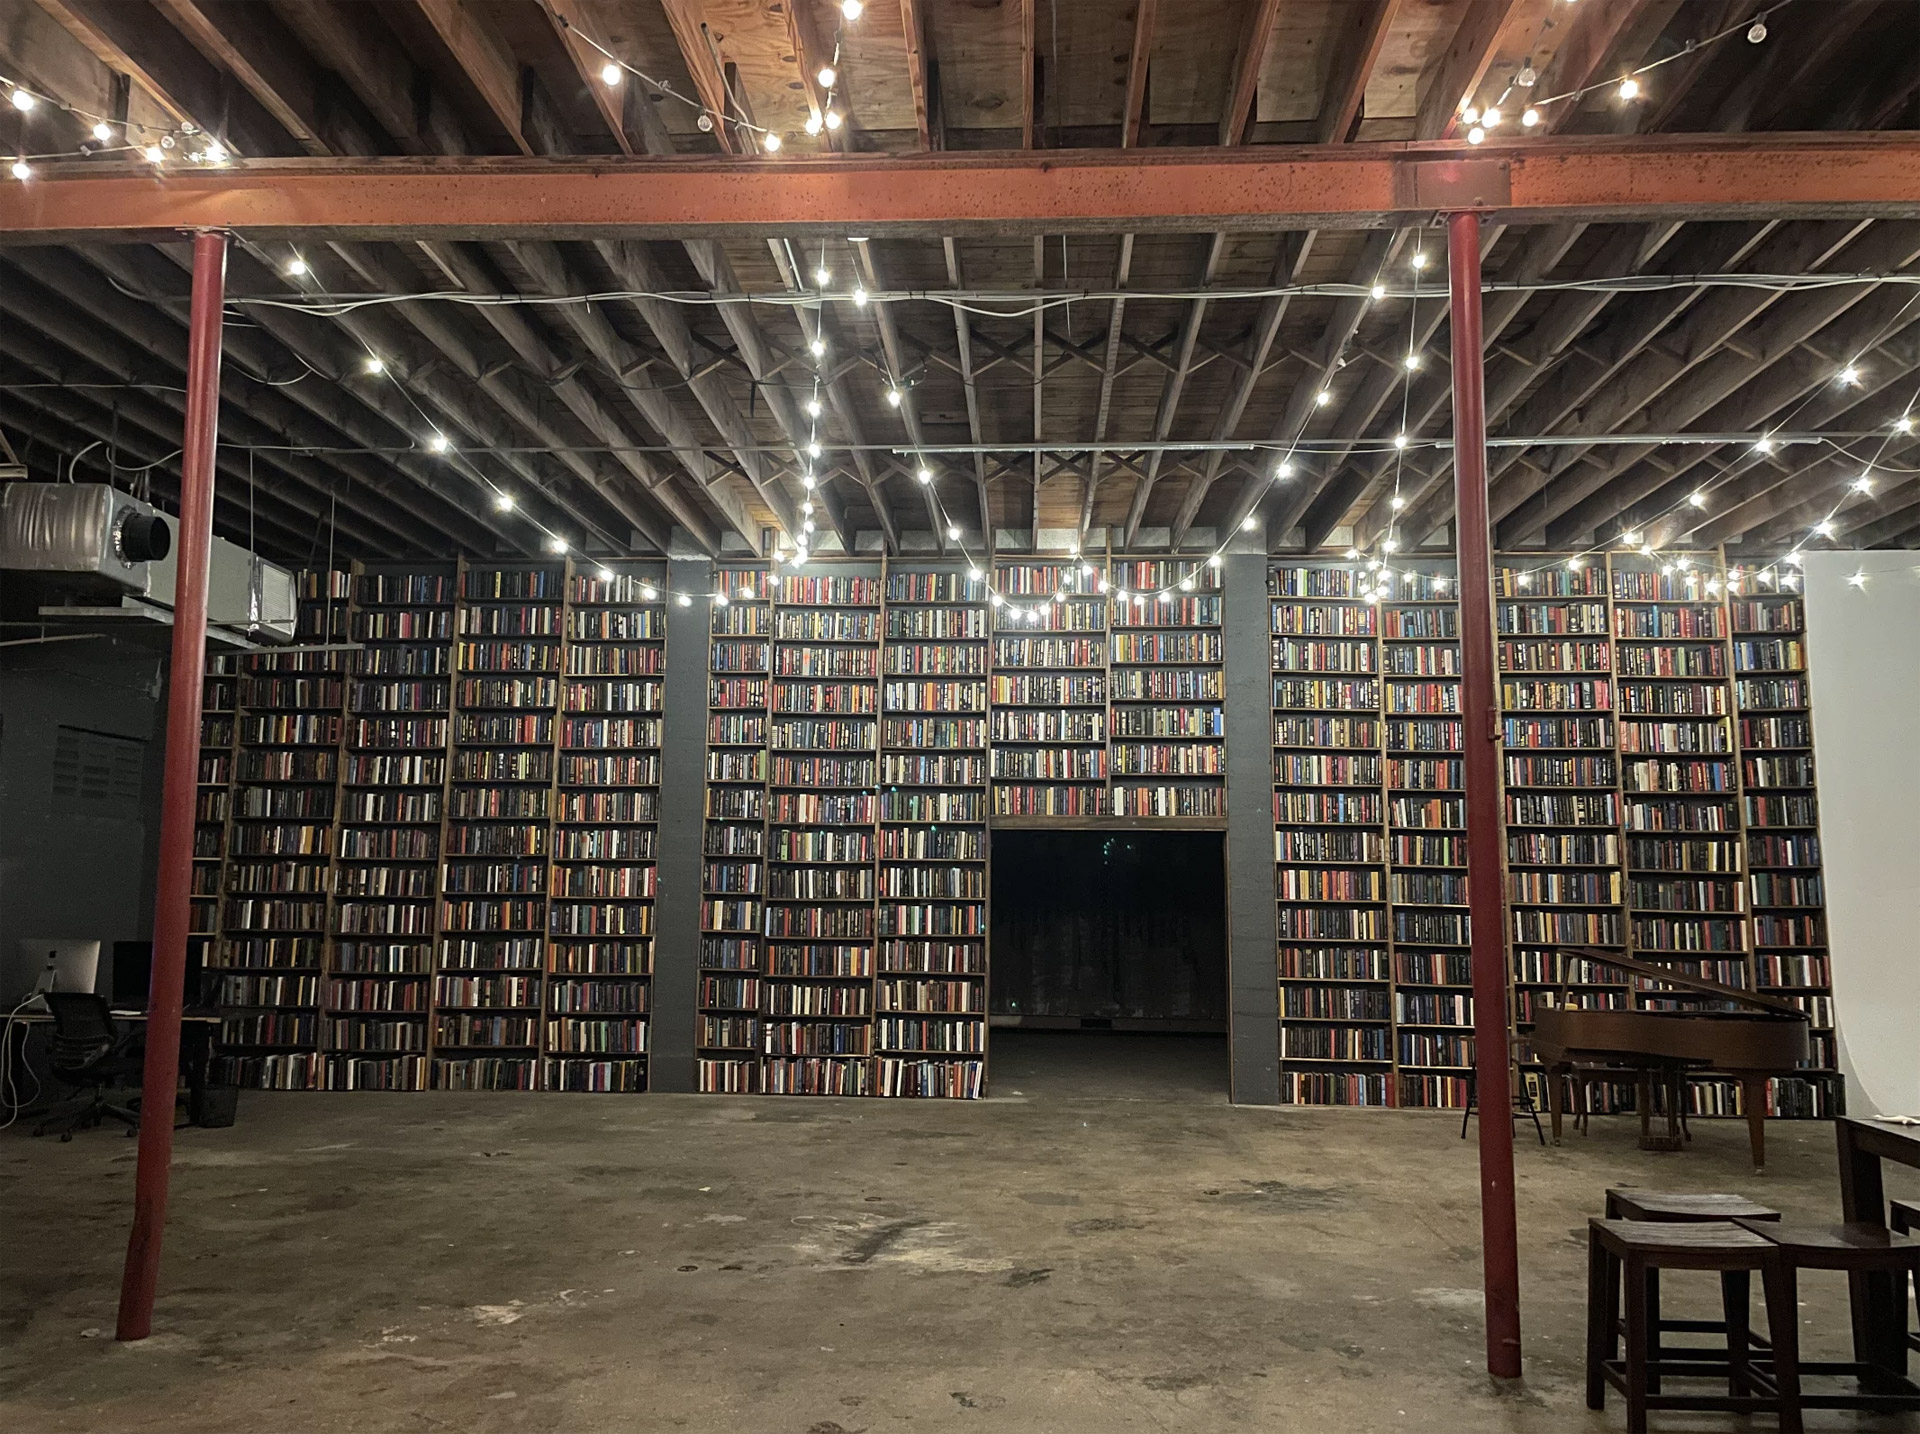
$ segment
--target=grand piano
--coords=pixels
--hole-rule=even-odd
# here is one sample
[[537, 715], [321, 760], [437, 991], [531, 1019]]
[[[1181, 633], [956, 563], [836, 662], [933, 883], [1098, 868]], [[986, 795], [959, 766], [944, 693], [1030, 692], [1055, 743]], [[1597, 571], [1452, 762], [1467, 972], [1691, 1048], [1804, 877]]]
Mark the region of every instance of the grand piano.
[[[1661, 999], [1700, 1009], [1594, 1010], [1567, 1005], [1567, 983], [1560, 985], [1557, 1005], [1534, 1007], [1531, 1033], [1523, 1038], [1545, 1071], [1554, 1143], [1560, 1142], [1565, 1091], [1571, 1077], [1582, 1080], [1630, 1077], [1637, 1080], [1642, 1149], [1677, 1150], [1685, 1138], [1680, 1109], [1685, 1079], [1692, 1074], [1714, 1073], [1739, 1080], [1756, 1173], [1764, 1168], [1764, 1127], [1767, 1078], [1792, 1073], [1810, 1054], [1808, 1014], [1784, 999], [1761, 995], [1656, 964], [1593, 948], [1563, 948], [1563, 960], [1579, 959], [1632, 973], [1672, 989], [1658, 993]], [[1655, 1135], [1651, 1126], [1653, 1084], [1657, 1078], [1667, 1091], [1667, 1130]]]

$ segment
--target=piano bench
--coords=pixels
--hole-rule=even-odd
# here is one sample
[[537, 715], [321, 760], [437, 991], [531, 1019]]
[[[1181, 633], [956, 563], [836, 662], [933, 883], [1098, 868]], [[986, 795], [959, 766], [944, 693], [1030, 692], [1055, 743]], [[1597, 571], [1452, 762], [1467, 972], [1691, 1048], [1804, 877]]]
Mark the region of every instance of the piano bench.
[[[1890, 1203], [1889, 1227], [1899, 1233], [1909, 1233], [1920, 1229], [1920, 1206], [1893, 1199]], [[1920, 1352], [1920, 1332], [1910, 1330], [1907, 1335], [1907, 1341], [1910, 1348]], [[1916, 1282], [1916, 1299], [1920, 1301], [1920, 1282]]]
[[1797, 1273], [1804, 1268], [1869, 1276], [1864, 1308], [1856, 1305], [1855, 1360], [1810, 1362], [1801, 1366], [1802, 1372], [1813, 1376], [1852, 1378], [1858, 1382], [1858, 1392], [1807, 1394], [1802, 1407], [1887, 1412], [1920, 1410], [1920, 1384], [1907, 1377], [1906, 1351], [1912, 1340], [1906, 1325], [1908, 1292], [1920, 1278], [1920, 1240], [1876, 1223], [1794, 1226], [1739, 1220], [1735, 1224], [1771, 1242], [1780, 1253], [1788, 1300], [1797, 1302]]
[[[1645, 1434], [1650, 1409], [1778, 1414], [1782, 1434], [1801, 1434], [1797, 1313], [1782, 1253], [1770, 1240], [1732, 1222], [1648, 1222], [1596, 1219], [1589, 1221], [1589, 1274], [1587, 1340], [1587, 1407], [1603, 1410], [1609, 1384], [1626, 1397], [1628, 1434]], [[1724, 1350], [1679, 1349], [1661, 1346], [1652, 1290], [1659, 1270], [1709, 1271], [1720, 1274], [1725, 1322], [1695, 1326], [1725, 1333]], [[1751, 1276], [1761, 1274], [1771, 1344], [1755, 1339], [1749, 1324]], [[1726, 1393], [1665, 1393], [1664, 1379], [1724, 1381]]]

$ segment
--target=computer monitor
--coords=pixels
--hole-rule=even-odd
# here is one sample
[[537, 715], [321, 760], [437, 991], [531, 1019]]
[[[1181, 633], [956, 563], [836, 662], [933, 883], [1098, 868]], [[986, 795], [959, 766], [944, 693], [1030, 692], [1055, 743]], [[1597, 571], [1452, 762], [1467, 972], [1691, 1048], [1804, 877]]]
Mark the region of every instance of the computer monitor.
[[19, 993], [22, 998], [50, 991], [93, 993], [96, 988], [101, 942], [97, 941], [63, 938], [21, 938], [18, 943], [23, 965], [33, 973], [32, 983], [26, 992]]

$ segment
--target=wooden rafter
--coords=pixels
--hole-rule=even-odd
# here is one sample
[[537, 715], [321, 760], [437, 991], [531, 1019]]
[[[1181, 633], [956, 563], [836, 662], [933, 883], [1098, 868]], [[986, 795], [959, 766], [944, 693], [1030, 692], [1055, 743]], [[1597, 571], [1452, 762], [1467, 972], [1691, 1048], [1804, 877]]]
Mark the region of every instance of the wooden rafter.
[[1157, 0], [1136, 0], [1135, 26], [1128, 64], [1122, 124], [1122, 148], [1135, 148], [1139, 143], [1145, 112], [1150, 61], [1157, 16]]
[[1333, 42], [1333, 58], [1313, 136], [1314, 143], [1331, 144], [1349, 141], [1361, 115], [1366, 88], [1402, 0], [1360, 0], [1340, 11], [1339, 28]]
[[1449, 138], [1456, 130], [1462, 105], [1474, 99], [1492, 63], [1508, 25], [1522, 0], [1468, 0], [1460, 24], [1420, 97], [1415, 127], [1415, 139]]
[[1280, 0], [1250, 0], [1237, 46], [1230, 85], [1219, 128], [1218, 143], [1224, 147], [1243, 143], [1253, 117], [1259, 82]]

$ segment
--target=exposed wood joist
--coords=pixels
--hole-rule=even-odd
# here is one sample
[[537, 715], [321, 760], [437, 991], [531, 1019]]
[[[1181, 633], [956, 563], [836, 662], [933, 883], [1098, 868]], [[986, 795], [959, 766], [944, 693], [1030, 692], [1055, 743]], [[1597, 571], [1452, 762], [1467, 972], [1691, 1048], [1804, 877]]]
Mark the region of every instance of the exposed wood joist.
[[1231, 71], [1232, 79], [1220, 122], [1218, 142], [1223, 146], [1234, 146], [1243, 142], [1253, 118], [1260, 77], [1280, 0], [1249, 0]]
[[1358, 0], [1340, 12], [1328, 78], [1313, 132], [1314, 144], [1342, 144], [1350, 139], [1361, 116], [1366, 88], [1402, 0]]
[[1128, 64], [1123, 112], [1121, 147], [1129, 150], [1139, 145], [1146, 104], [1151, 53], [1157, 18], [1158, 0], [1136, 0], [1135, 23]]

